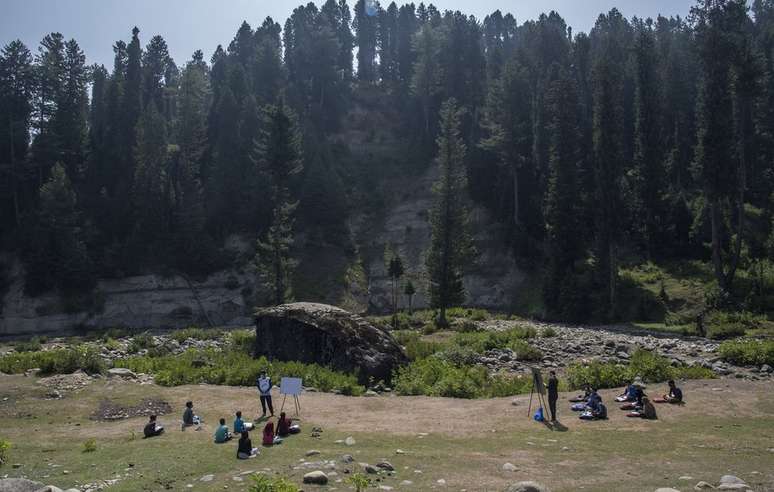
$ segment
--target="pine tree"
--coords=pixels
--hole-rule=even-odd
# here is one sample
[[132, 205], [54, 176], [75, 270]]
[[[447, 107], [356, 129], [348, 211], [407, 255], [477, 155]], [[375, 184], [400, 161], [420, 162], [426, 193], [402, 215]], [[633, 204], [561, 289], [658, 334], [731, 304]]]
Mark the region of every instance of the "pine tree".
[[419, 101], [422, 113], [422, 134], [425, 141], [429, 141], [433, 133], [431, 125], [431, 118], [436, 110], [437, 100], [441, 90], [440, 70], [438, 59], [440, 44], [439, 35], [431, 25], [425, 24], [420, 29], [414, 39], [415, 62], [413, 68], [413, 75], [411, 83], [411, 89], [413, 94]]
[[137, 245], [143, 248], [150, 247], [164, 238], [169, 231], [169, 214], [170, 208], [167, 170], [168, 152], [165, 122], [154, 105], [150, 104], [143, 112], [137, 126], [136, 135], [137, 141], [134, 152], [134, 157], [136, 164], [132, 195], [132, 207], [135, 218], [135, 240]]
[[371, 0], [357, 0], [354, 8], [355, 14], [353, 22], [353, 26], [355, 31], [355, 43], [358, 49], [357, 58], [357, 75], [359, 81], [366, 82], [374, 82], [376, 79], [376, 57], [377, 35], [377, 17], [370, 10], [368, 4]]
[[437, 140], [438, 154], [436, 161], [439, 167], [440, 175], [434, 187], [435, 200], [430, 215], [430, 221], [432, 232], [430, 248], [427, 255], [426, 264], [430, 281], [429, 292], [432, 307], [439, 310], [437, 322], [439, 326], [447, 326], [446, 309], [454, 305], [463, 303], [465, 299], [465, 290], [463, 284], [463, 270], [465, 265], [470, 262], [473, 252], [472, 241], [468, 227], [468, 213], [465, 201], [466, 197], [465, 157], [466, 151], [460, 132], [462, 111], [458, 109], [455, 99], [449, 99], [443, 103], [440, 113], [440, 132]]
[[385, 251], [385, 264], [391, 284], [391, 309], [393, 317], [393, 324], [397, 327], [397, 318], [398, 292], [399, 282], [404, 273], [403, 261], [399, 254], [391, 249], [390, 247], [387, 247]]
[[404, 294], [407, 298], [408, 312], [410, 316], [412, 314], [413, 302], [413, 298], [416, 293], [416, 290], [411, 279], [408, 279], [404, 287]]
[[257, 247], [256, 265], [272, 295], [272, 302], [277, 305], [292, 299], [292, 275], [296, 262], [291, 256], [293, 241], [293, 214], [298, 204], [292, 200], [290, 189], [290, 178], [303, 168], [300, 146], [300, 138], [294, 121], [294, 117], [280, 100], [279, 105], [267, 107], [264, 112], [264, 122], [260, 136], [256, 142], [253, 156], [256, 164], [267, 177], [271, 185], [271, 201], [273, 208], [271, 225], [263, 238], [258, 240]]
[[0, 123], [0, 184], [0, 224], [15, 228], [21, 225], [21, 215], [25, 207], [25, 184], [27, 171], [26, 158], [29, 144], [34, 91], [34, 75], [30, 51], [21, 41], [16, 40], [5, 46], [0, 53], [0, 115], [4, 115]]
[[545, 205], [546, 235], [548, 250], [548, 271], [543, 293], [545, 303], [549, 310], [563, 319], [577, 321], [582, 319], [584, 305], [578, 301], [580, 289], [577, 284], [576, 262], [584, 258], [584, 251], [579, 183], [580, 156], [579, 127], [580, 108], [576, 83], [571, 76], [556, 65], [553, 69], [559, 72], [547, 93], [548, 110], [550, 117], [549, 128], [551, 137], [550, 152], [550, 173]]

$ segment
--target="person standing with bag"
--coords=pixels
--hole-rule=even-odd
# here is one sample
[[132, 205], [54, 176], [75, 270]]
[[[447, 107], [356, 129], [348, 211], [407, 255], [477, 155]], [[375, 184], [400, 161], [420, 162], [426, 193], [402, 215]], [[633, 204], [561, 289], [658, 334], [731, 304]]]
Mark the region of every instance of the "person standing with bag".
[[548, 395], [548, 400], [551, 417], [551, 422], [556, 422], [557, 418], [556, 414], [557, 414], [558, 386], [558, 380], [555, 371], [551, 370], [547, 385]]
[[270, 377], [267, 376], [265, 371], [262, 370], [256, 382], [259, 392], [262, 409], [262, 418], [266, 417], [267, 405], [272, 417], [274, 416], [274, 413], [272, 401], [271, 390], [273, 385]]

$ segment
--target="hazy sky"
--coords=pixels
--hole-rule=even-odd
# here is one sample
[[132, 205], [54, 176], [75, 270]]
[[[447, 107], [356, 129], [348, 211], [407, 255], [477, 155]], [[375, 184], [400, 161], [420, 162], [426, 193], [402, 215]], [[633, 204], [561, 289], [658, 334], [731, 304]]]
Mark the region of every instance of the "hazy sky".
[[[184, 63], [196, 49], [202, 49], [208, 59], [218, 44], [227, 45], [244, 19], [254, 27], [269, 15], [282, 24], [296, 6], [301, 4], [303, 0], [0, 0], [0, 42], [3, 46], [13, 39], [21, 39], [34, 53], [40, 40], [47, 32], [60, 31], [67, 39], [75, 37], [86, 54], [88, 61], [112, 66], [112, 43], [118, 39], [128, 40], [132, 26], [137, 25], [141, 31], [141, 41], [144, 46], [153, 34], [161, 34], [166, 40], [172, 56], [178, 64]], [[598, 15], [616, 6], [625, 16], [654, 17], [659, 14], [685, 16], [695, 0], [438, 0], [433, 2], [440, 10], [451, 9], [474, 15], [480, 19], [497, 9], [514, 14], [519, 22], [537, 17], [541, 13], [556, 9], [575, 31], [589, 31]], [[351, 6], [355, 0], [349, 0]]]

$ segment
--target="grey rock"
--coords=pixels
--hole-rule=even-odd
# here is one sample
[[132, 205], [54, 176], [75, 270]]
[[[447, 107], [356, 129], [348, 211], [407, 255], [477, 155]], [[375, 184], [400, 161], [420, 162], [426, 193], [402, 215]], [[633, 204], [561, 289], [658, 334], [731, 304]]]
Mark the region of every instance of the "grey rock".
[[45, 486], [36, 492], [63, 492], [61, 488], [52, 485], [48, 485], [46, 486]]
[[342, 456], [341, 460], [342, 462], [347, 464], [352, 463], [354, 462], [354, 458], [350, 455], [348, 454], [346, 454]]
[[112, 368], [108, 370], [108, 377], [119, 377], [132, 378], [132, 379], [136, 378], [136, 374], [132, 371], [128, 369], [124, 368]]
[[368, 464], [364, 464], [363, 466], [363, 470], [368, 474], [376, 474], [378, 473], [378, 469], [372, 465]]
[[504, 463], [502, 467], [503, 471], [509, 472], [513, 472], [517, 470], [517, 467], [511, 463]]
[[214, 480], [214, 475], [212, 474], [208, 474], [203, 476], [199, 479], [201, 482], [210, 482]]
[[774, 372], [774, 370], [770, 365], [766, 364], [765, 364], [760, 367], [760, 372], [763, 373], [769, 373]]
[[318, 450], [310, 450], [305, 453], [306, 458], [307, 457], [316, 456], [316, 455], [320, 455], [322, 453]]
[[378, 393], [370, 389], [366, 391], [363, 396], [368, 397], [374, 397], [378, 396]]
[[549, 489], [543, 485], [537, 482], [531, 481], [524, 481], [509, 485], [503, 492], [549, 492]]
[[319, 471], [313, 471], [308, 473], [303, 476], [303, 483], [308, 484], [326, 485], [328, 482], [328, 476], [324, 472], [317, 470]]
[[384, 460], [377, 463], [376, 462], [376, 467], [383, 470], [390, 471], [394, 471], [395, 469], [393, 465], [387, 461], [385, 460]]
[[255, 310], [256, 336], [262, 342], [257, 349], [256, 356], [268, 355], [280, 360], [292, 360], [307, 363], [316, 363], [346, 371], [358, 370], [362, 381], [370, 379], [389, 381], [395, 367], [406, 364], [408, 360], [403, 350], [390, 333], [383, 329], [374, 326], [361, 317], [330, 305], [301, 302]]
[[720, 484], [746, 484], [746, 482], [740, 478], [732, 475], [723, 475], [720, 480]]
[[5, 492], [36, 492], [45, 486], [44, 484], [21, 478], [8, 478], [4, 479], [0, 479], [0, 491]]
[[694, 490], [699, 490], [697, 491], [715, 489], [715, 487], [707, 482], [703, 481], [699, 481], [694, 487]]

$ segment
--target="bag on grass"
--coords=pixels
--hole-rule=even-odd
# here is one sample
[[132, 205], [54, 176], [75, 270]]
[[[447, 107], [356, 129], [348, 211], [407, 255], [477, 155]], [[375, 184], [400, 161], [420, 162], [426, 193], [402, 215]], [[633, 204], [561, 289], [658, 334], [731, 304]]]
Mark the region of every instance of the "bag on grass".
[[537, 411], [535, 413], [533, 417], [535, 421], [539, 422], [543, 422], [544, 421], [544, 417], [543, 408], [539, 407]]

